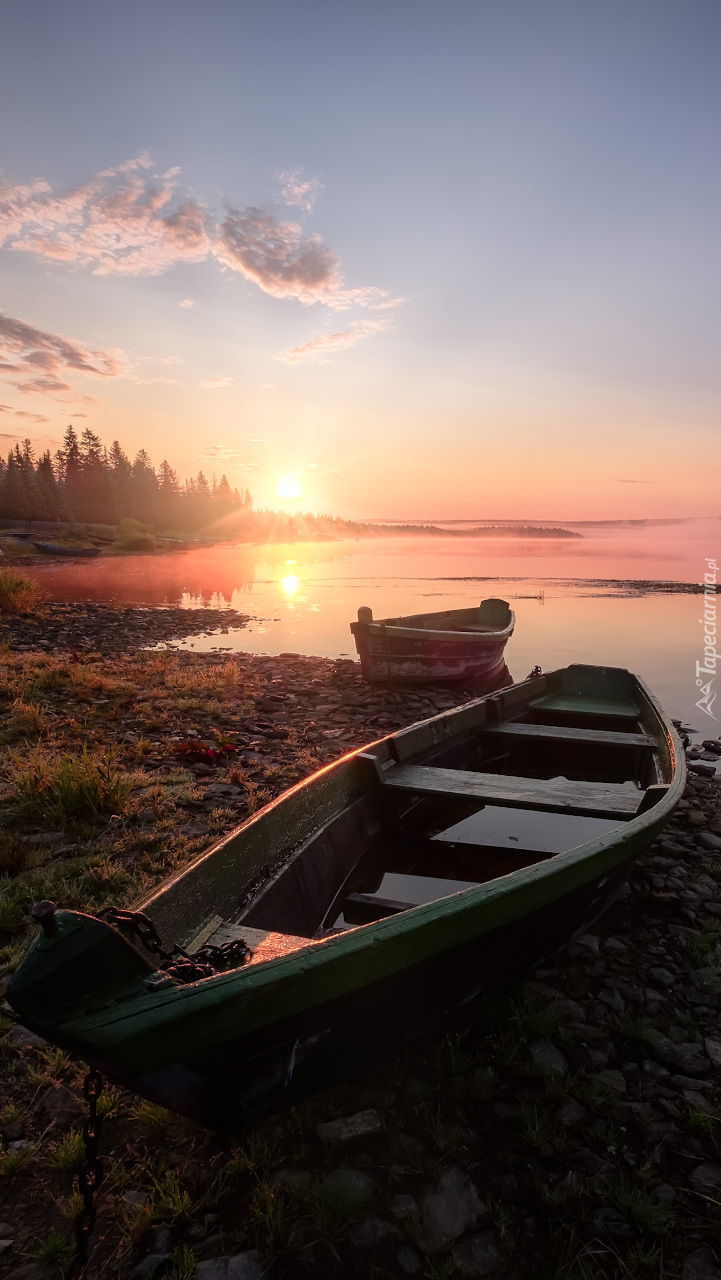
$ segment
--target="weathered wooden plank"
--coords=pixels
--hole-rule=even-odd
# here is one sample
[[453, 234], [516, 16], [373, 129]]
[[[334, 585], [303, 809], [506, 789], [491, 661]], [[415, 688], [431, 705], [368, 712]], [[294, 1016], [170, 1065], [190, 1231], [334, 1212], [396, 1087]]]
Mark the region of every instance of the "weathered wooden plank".
[[509, 721], [483, 726], [484, 732], [534, 739], [568, 741], [600, 746], [648, 748], [656, 746], [656, 741], [652, 736], [641, 733], [625, 732], [591, 729], [580, 729], [564, 726], [530, 724], [521, 722]]
[[222, 923], [207, 940], [211, 945], [220, 946], [240, 938], [246, 942], [252, 953], [249, 963], [253, 964], [278, 958], [305, 947], [313, 945], [313, 939], [254, 928], [241, 923]]
[[471, 771], [398, 764], [384, 775], [384, 786], [400, 788], [426, 794], [457, 796], [492, 804], [507, 804], [514, 807], [599, 816], [629, 817], [637, 813], [643, 794], [640, 790], [619, 784], [569, 781], [565, 779], [546, 780]]
[[345, 900], [343, 904], [343, 914], [346, 920], [354, 921], [361, 919], [365, 922], [396, 914], [409, 909], [420, 904], [381, 897], [377, 895], [361, 893], [351, 893]]
[[544, 695], [529, 702], [529, 706], [543, 711], [589, 715], [600, 715], [633, 719], [638, 719], [641, 711], [634, 702], [628, 699], [596, 697], [571, 693], [559, 693], [557, 694]]

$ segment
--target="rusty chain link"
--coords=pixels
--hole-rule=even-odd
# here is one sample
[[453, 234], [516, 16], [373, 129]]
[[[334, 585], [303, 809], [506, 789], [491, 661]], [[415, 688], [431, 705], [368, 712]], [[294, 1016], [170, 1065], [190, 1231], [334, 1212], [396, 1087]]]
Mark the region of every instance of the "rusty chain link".
[[124, 926], [135, 934], [147, 951], [157, 956], [161, 962], [157, 968], [182, 982], [190, 982], [212, 976], [227, 968], [243, 964], [251, 954], [249, 948], [241, 937], [219, 946], [207, 943], [191, 956], [180, 945], [175, 944], [169, 952], [163, 949], [162, 942], [152, 921], [143, 912], [120, 909], [112, 906], [99, 911], [98, 916], [112, 925]]

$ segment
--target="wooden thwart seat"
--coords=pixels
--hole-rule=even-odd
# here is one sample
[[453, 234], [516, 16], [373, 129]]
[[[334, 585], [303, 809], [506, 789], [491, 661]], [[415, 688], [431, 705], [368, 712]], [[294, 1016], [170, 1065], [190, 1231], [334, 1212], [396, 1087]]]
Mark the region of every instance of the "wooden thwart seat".
[[393, 899], [384, 898], [374, 894], [352, 893], [345, 900], [342, 907], [344, 919], [348, 922], [354, 924], [370, 923], [376, 920], [392, 916], [418, 905], [417, 903], [411, 903]]
[[408, 790], [423, 794], [457, 796], [485, 803], [532, 809], [540, 809], [591, 816], [631, 817], [637, 813], [644, 794], [641, 790], [620, 784], [569, 781], [565, 779], [548, 780], [425, 766], [397, 765], [385, 772], [383, 780], [386, 787]]
[[188, 945], [188, 950], [192, 953], [205, 943], [217, 946], [242, 938], [251, 950], [251, 957], [247, 963], [252, 964], [282, 957], [303, 947], [313, 945], [313, 939], [255, 928], [242, 923], [224, 922], [221, 917], [217, 917], [205, 926]]
[[652, 748], [656, 745], [654, 738], [644, 733], [622, 732], [594, 729], [580, 729], [564, 726], [530, 724], [521, 722], [508, 721], [483, 726], [483, 732], [492, 734], [542, 740], [552, 740], [602, 746], [619, 747]]
[[566, 693], [547, 694], [529, 701], [529, 707], [543, 711], [565, 713], [577, 715], [591, 715], [617, 718], [638, 719], [640, 712], [639, 707], [630, 699], [592, 697]]

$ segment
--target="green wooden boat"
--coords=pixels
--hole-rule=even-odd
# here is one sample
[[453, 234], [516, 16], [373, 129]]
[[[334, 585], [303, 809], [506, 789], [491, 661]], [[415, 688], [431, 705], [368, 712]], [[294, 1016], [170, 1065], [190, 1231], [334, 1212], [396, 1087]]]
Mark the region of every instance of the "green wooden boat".
[[[554, 952], [591, 923], [618, 893], [635, 858], [661, 831], [683, 791], [684, 755], [672, 726], [643, 683], [625, 670], [575, 665], [468, 703], [347, 755], [283, 795], [138, 904], [167, 947], [172, 940], [200, 959], [212, 955], [227, 968], [186, 982], [180, 968], [163, 969], [140, 943], [133, 925], [42, 905], [36, 912], [44, 927], [13, 977], [8, 997], [23, 1023], [144, 1096], [212, 1127], [237, 1131], [358, 1064], [365, 1054], [398, 1042]], [[207, 948], [232, 944], [220, 957]]]

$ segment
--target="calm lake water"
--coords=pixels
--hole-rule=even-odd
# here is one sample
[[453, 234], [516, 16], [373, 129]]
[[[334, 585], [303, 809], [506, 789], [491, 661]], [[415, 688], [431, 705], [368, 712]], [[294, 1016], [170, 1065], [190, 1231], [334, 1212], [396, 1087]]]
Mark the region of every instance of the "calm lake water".
[[287, 651], [329, 656], [355, 656], [348, 626], [361, 604], [372, 606], [376, 617], [465, 606], [491, 595], [508, 599], [517, 614], [516, 631], [507, 648], [507, 662], [514, 680], [522, 679], [536, 663], [546, 671], [576, 661], [625, 666], [644, 677], [669, 712], [714, 738], [721, 730], [720, 723], [696, 709], [695, 663], [702, 651], [701, 598], [690, 594], [641, 594], [621, 584], [645, 579], [697, 584], [706, 570], [706, 559], [719, 553], [720, 519], [602, 526], [570, 525], [584, 536], [567, 540], [472, 537], [389, 538], [347, 542], [261, 546], [221, 546], [163, 555], [100, 559], [92, 562], [48, 564], [28, 569], [54, 600], [79, 599], [157, 605], [232, 607], [253, 616], [245, 628], [194, 638], [177, 647], [206, 650], [220, 646], [239, 651], [274, 654]]

